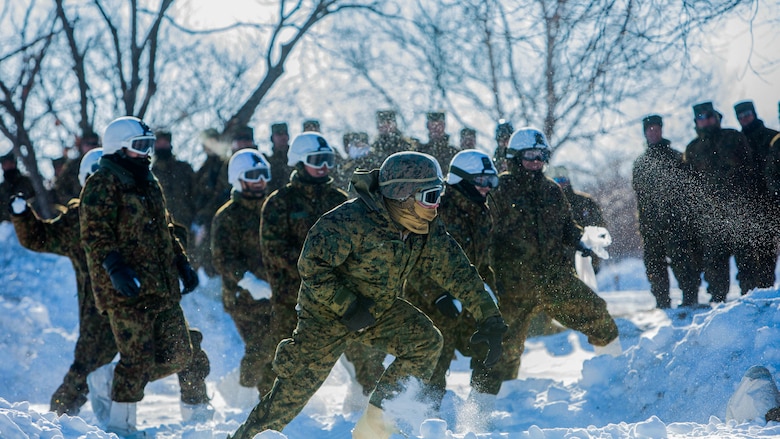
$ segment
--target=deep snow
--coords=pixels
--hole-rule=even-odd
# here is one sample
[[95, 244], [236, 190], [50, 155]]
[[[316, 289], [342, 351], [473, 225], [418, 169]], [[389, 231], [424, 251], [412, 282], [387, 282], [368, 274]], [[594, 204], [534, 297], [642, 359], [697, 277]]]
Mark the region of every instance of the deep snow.
[[[619, 357], [595, 356], [584, 335], [571, 331], [529, 339], [518, 380], [504, 383], [487, 431], [479, 428], [486, 420], [464, 414], [463, 404], [468, 392], [468, 361], [460, 357], [453, 365], [440, 420], [426, 420], [404, 394], [390, 409], [399, 414], [409, 436], [424, 438], [694, 438], [751, 438], [780, 436], [780, 424], [757, 419], [745, 422], [726, 420], [726, 405], [750, 365], [764, 365], [776, 377], [780, 363], [780, 293], [777, 289], [759, 290], [741, 298], [733, 280], [728, 302], [713, 308], [655, 311], [641, 261], [632, 259], [616, 263], [608, 260], [597, 278], [601, 292], [618, 323], [624, 353]], [[19, 246], [10, 223], [0, 223], [0, 309], [0, 437], [4, 439], [30, 438], [97, 439], [114, 437], [98, 428], [89, 402], [78, 417], [60, 416], [47, 411], [49, 399], [69, 366], [77, 333], [77, 310], [74, 274], [67, 258], [30, 252]], [[182, 424], [178, 402], [178, 382], [174, 376], [149, 384], [138, 411], [138, 427], [152, 437], [194, 439], [223, 438], [242, 422], [258, 397], [251, 390], [238, 388], [235, 371], [244, 348], [218, 297], [220, 280], [203, 278], [202, 286], [182, 301], [190, 325], [201, 328], [212, 368], [208, 383], [216, 413], [213, 421], [201, 424]], [[258, 438], [347, 438], [360, 414], [361, 399], [345, 399], [353, 389], [348, 369], [340, 361], [325, 384], [299, 416], [281, 433], [264, 431]], [[699, 301], [706, 302], [709, 296], [702, 290]], [[673, 292], [679, 303], [679, 290]]]

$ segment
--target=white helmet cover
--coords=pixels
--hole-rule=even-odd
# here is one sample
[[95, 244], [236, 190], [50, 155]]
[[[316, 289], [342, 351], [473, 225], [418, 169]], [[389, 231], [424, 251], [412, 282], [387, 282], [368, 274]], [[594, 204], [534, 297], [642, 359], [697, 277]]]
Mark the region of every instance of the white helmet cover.
[[95, 148], [83, 155], [80, 162], [78, 178], [81, 186], [83, 187], [87, 178], [99, 168], [99, 161], [103, 154], [102, 148]]
[[451, 185], [457, 184], [462, 180], [464, 175], [469, 176], [476, 176], [486, 174], [492, 174], [497, 175], [498, 173], [492, 160], [486, 153], [475, 149], [470, 149], [458, 152], [451, 161], [449, 165], [449, 171], [447, 175], [447, 183]]
[[155, 140], [155, 135], [151, 130], [141, 119], [130, 116], [125, 116], [116, 119], [109, 124], [106, 129], [103, 136], [103, 154], [108, 155], [119, 152], [124, 147], [133, 139], [146, 139]]
[[234, 153], [229, 162], [228, 167], [228, 179], [233, 189], [240, 192], [242, 188], [240, 181], [246, 172], [256, 169], [261, 170], [266, 170], [268, 177], [267, 181], [271, 181], [271, 170], [268, 162], [259, 151], [252, 149], [243, 149]]
[[517, 130], [510, 138], [507, 151], [507, 158], [512, 158], [515, 156], [515, 152], [531, 149], [536, 149], [547, 150], [549, 153], [549, 144], [544, 133], [537, 129], [532, 127], [525, 127]]
[[321, 153], [329, 153], [334, 154], [334, 151], [323, 136], [315, 132], [304, 132], [295, 137], [291, 143], [288, 153], [288, 166], [293, 167], [300, 162], [306, 163], [306, 157], [311, 154]]

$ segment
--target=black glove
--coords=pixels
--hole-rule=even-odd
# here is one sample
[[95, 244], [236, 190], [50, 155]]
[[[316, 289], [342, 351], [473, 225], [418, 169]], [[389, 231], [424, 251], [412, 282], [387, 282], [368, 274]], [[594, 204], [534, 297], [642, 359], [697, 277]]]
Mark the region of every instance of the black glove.
[[591, 249], [587, 247], [580, 241], [576, 246], [576, 250], [580, 252], [582, 257], [589, 257], [593, 256], [593, 253]]
[[125, 264], [120, 254], [115, 250], [108, 253], [102, 264], [102, 265], [109, 275], [112, 284], [119, 294], [125, 297], [138, 297], [141, 284], [135, 271]]
[[374, 306], [375, 302], [371, 299], [358, 295], [355, 301], [350, 304], [347, 310], [339, 321], [352, 331], [359, 331], [373, 325], [376, 321], [369, 309]]
[[190, 264], [186, 256], [182, 255], [177, 255], [175, 259], [177, 269], [184, 287], [181, 294], [187, 294], [193, 291], [199, 284], [199, 279], [197, 273]]
[[502, 349], [502, 342], [503, 334], [509, 329], [501, 316], [494, 316], [487, 319], [478, 325], [476, 332], [471, 336], [470, 341], [472, 345], [483, 343], [487, 343], [488, 347], [488, 353], [483, 363], [484, 367], [489, 369], [496, 365], [501, 357]]
[[11, 214], [16, 215], [22, 215], [27, 209], [26, 196], [20, 192], [11, 196], [9, 200], [8, 209]]
[[438, 297], [434, 302], [436, 306], [443, 315], [447, 317], [455, 319], [459, 316], [461, 312], [455, 304], [455, 297], [448, 293], [445, 293]]

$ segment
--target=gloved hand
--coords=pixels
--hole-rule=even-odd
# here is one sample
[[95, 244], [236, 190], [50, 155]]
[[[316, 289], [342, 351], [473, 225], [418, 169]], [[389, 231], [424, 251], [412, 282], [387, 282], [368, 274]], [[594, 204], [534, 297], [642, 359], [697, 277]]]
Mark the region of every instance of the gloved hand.
[[184, 287], [181, 294], [187, 294], [193, 291], [199, 284], [199, 279], [197, 273], [190, 264], [186, 256], [182, 255], [177, 255], [175, 259], [177, 269]]
[[15, 215], [20, 215], [24, 213], [27, 209], [26, 199], [23, 193], [20, 192], [10, 197], [8, 208], [9, 208], [9, 212]]
[[355, 301], [350, 304], [347, 310], [339, 321], [352, 331], [359, 331], [373, 325], [376, 321], [369, 309], [374, 306], [375, 302], [371, 299], [358, 295]]
[[593, 256], [593, 251], [580, 241], [576, 246], [576, 250], [580, 252], [582, 257], [589, 257]]
[[462, 309], [457, 306], [460, 304], [455, 297], [448, 293], [444, 293], [436, 299], [434, 303], [441, 313], [445, 316], [451, 318], [457, 318], [460, 314]]
[[109, 275], [112, 284], [119, 294], [125, 297], [131, 298], [139, 296], [141, 284], [135, 271], [125, 264], [120, 254], [115, 250], [109, 253], [103, 261], [102, 265]]
[[474, 345], [476, 344], [485, 343], [488, 345], [488, 353], [483, 363], [484, 367], [489, 369], [496, 365], [501, 357], [502, 349], [502, 342], [503, 334], [509, 329], [501, 316], [494, 316], [487, 319], [478, 325], [476, 332], [470, 337], [470, 343]]

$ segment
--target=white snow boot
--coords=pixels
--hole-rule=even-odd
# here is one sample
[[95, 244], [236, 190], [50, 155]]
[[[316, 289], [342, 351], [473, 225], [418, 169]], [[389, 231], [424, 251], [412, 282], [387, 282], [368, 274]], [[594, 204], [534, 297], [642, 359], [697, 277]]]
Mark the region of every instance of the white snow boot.
[[744, 422], [756, 419], [764, 420], [767, 412], [771, 409], [780, 405], [780, 394], [770, 372], [764, 366], [753, 366], [747, 370], [734, 393], [728, 401], [726, 413], [726, 419]]
[[200, 423], [212, 420], [214, 415], [215, 409], [209, 403], [195, 404], [188, 404], [180, 401], [180, 408], [183, 423]]
[[87, 379], [87, 383], [89, 391], [88, 397], [92, 406], [93, 411], [98, 421], [102, 425], [106, 425], [109, 419], [109, 414], [112, 402], [111, 396], [114, 372], [117, 363], [109, 363], [97, 369], [88, 375]]
[[389, 439], [392, 434], [400, 432], [393, 423], [385, 418], [384, 410], [368, 403], [366, 410], [356, 424], [352, 432], [352, 439]]
[[113, 401], [111, 405], [109, 420], [106, 427], [106, 431], [114, 433], [121, 437], [137, 437], [136, 420], [136, 403], [125, 403]]
[[622, 353], [622, 348], [619, 337], [616, 338], [604, 346], [594, 346], [594, 352], [598, 355], [610, 355], [614, 357], [619, 357]]

